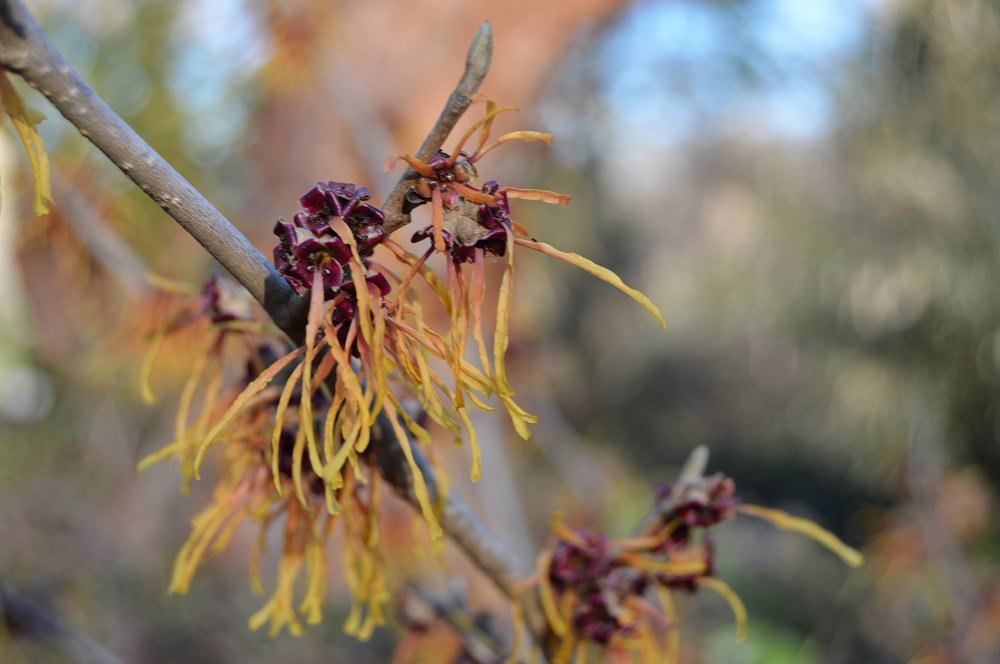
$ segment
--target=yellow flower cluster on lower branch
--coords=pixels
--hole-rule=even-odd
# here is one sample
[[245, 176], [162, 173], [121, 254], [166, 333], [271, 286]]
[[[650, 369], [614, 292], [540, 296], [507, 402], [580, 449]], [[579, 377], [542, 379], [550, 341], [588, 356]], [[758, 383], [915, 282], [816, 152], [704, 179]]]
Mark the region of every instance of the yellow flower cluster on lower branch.
[[[316, 476], [308, 478], [309, 489], [304, 504], [296, 494], [291, 477], [281, 476], [277, 484], [273, 481], [263, 448], [248, 441], [231, 440], [226, 446], [219, 478], [210, 504], [192, 520], [192, 533], [176, 557], [169, 590], [173, 593], [186, 593], [196, 572], [208, 556], [223, 551], [239, 524], [248, 520], [257, 525], [258, 533], [251, 560], [251, 584], [256, 593], [264, 592], [259, 560], [266, 547], [268, 533], [275, 528], [282, 530], [280, 555], [273, 594], [264, 606], [249, 619], [250, 628], [257, 629], [268, 624], [269, 635], [275, 636], [285, 629], [295, 636], [303, 633], [302, 619], [308, 624], [319, 624], [322, 619], [322, 607], [327, 587], [328, 543], [336, 527], [343, 525], [342, 568], [354, 602], [344, 630], [361, 639], [368, 638], [376, 626], [385, 623], [384, 607], [389, 598], [384, 575], [384, 561], [380, 546], [377, 514], [379, 509], [380, 479], [375, 475], [367, 477], [350, 469], [345, 471], [339, 510], [334, 514], [326, 509], [321, 483]], [[296, 587], [304, 580], [302, 598], [296, 598]], [[281, 454], [286, 461], [291, 450], [284, 449]]]

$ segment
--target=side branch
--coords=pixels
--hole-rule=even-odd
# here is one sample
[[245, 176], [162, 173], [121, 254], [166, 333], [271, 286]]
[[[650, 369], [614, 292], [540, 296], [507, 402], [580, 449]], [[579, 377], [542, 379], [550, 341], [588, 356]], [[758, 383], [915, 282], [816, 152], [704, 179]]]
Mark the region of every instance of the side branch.
[[[458, 121], [471, 104], [473, 95], [477, 92], [488, 72], [492, 61], [493, 38], [491, 22], [483, 21], [473, 38], [468, 51], [464, 71], [441, 113], [422, 143], [415, 156], [422, 161], [427, 161], [439, 150]], [[410, 222], [410, 213], [403, 208], [406, 196], [413, 183], [419, 176], [414, 170], [407, 168], [396, 184], [381, 208], [385, 214], [385, 232], [389, 234]]]

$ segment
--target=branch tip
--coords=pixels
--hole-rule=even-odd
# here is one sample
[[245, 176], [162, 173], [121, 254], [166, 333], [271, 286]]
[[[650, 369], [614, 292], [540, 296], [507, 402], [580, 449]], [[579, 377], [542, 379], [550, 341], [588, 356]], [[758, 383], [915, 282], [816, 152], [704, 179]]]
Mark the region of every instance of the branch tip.
[[708, 447], [702, 444], [694, 448], [689, 455], [685, 463], [679, 476], [679, 481], [691, 480], [703, 476], [707, 468], [709, 457], [709, 452]]
[[466, 60], [466, 73], [473, 73], [482, 81], [491, 66], [493, 49], [493, 34], [492, 25], [489, 20], [485, 20], [480, 25], [471, 41]]

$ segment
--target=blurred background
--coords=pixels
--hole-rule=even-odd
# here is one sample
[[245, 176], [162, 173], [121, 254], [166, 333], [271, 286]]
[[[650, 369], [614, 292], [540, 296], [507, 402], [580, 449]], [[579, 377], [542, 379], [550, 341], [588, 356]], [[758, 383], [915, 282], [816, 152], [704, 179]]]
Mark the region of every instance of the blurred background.
[[[742, 499], [811, 517], [866, 553], [867, 565], [855, 572], [807, 540], [743, 518], [718, 528], [720, 574], [742, 595], [750, 614], [750, 638], [737, 645], [731, 618], [719, 598], [696, 596], [680, 602], [684, 662], [991, 662], [1000, 657], [1000, 133], [1000, 5], [990, 0], [577, 0], [573, 2], [137, 0], [29, 1], [56, 45], [100, 95], [269, 255], [274, 221], [297, 211], [297, 198], [317, 180], [359, 181], [383, 196], [399, 174], [385, 172], [386, 157], [415, 150], [461, 72], [468, 41], [482, 19], [494, 22], [494, 65], [482, 91], [523, 111], [500, 117], [498, 131], [533, 128], [556, 134], [553, 147], [514, 143], [481, 162], [484, 177], [572, 194], [567, 208], [519, 202], [513, 216], [538, 238], [610, 267], [660, 305], [671, 328], [666, 335], [628, 298], [583, 273], [539, 255], [519, 255], [510, 357], [511, 379], [524, 406], [541, 417], [530, 442], [518, 440], [502, 418], [480, 418], [485, 480], [469, 487], [464, 450], [453, 459], [455, 491], [491, 508], [479, 512], [527, 558], [545, 541], [550, 513], [562, 509], [571, 524], [625, 534], [649, 506], [651, 484], [670, 480], [695, 444], [711, 448], [710, 468], [733, 476]], [[200, 248], [32, 90], [25, 99], [49, 117], [39, 126], [53, 163], [54, 212], [32, 216], [30, 171], [11, 130], [0, 134], [3, 205], [0, 238], [0, 576], [123, 659], [138, 662], [388, 662], [401, 631], [390, 624], [364, 645], [343, 636], [344, 592], [333, 590], [324, 624], [298, 639], [249, 632], [245, 619], [265, 601], [250, 592], [245, 571], [250, 529], [200, 572], [188, 597], [166, 595], [171, 560], [212, 488], [204, 481], [182, 497], [176, 470], [165, 463], [138, 476], [135, 462], [169, 441], [180, 386], [202, 342], [196, 332], [165, 343], [154, 376], [157, 404], [144, 405], [137, 389], [146, 340], [181, 301], [149, 286], [147, 271], [197, 286], [214, 267]], [[397, 563], [393, 578], [460, 578], [471, 604], [507, 618], [493, 591], [448, 553], [441, 563]], [[9, 627], [0, 633], [0, 661], [62, 661], [48, 645], [20, 637]]]

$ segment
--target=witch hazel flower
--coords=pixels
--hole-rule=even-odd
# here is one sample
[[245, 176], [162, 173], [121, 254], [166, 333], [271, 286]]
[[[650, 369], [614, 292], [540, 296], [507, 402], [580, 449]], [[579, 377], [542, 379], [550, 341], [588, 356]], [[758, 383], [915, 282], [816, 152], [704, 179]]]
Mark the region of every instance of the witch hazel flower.
[[[330, 223], [334, 218], [345, 222], [357, 247], [357, 252], [362, 261], [370, 257], [375, 247], [386, 239], [383, 228], [384, 216], [378, 208], [367, 203], [370, 198], [368, 189], [349, 183], [328, 182], [318, 184], [300, 198], [299, 202], [303, 209], [294, 215], [292, 222], [277, 221], [274, 231], [280, 240], [274, 249], [275, 266], [297, 293], [301, 295], [313, 287], [315, 270], [321, 272], [324, 295], [332, 299], [342, 288], [353, 288], [352, 261], [353, 255], [350, 247]], [[384, 276], [378, 272], [366, 276], [370, 283], [387, 295], [389, 288]]]
[[[370, 432], [380, 412], [385, 414], [411, 465], [423, 511], [435, 535], [439, 532], [420, 473], [411, 456], [406, 430], [420, 441], [430, 443], [430, 434], [408, 414], [392, 385], [395, 376], [431, 419], [459, 436], [465, 430], [472, 447], [473, 459], [471, 476], [474, 481], [481, 477], [479, 448], [476, 434], [463, 404], [466, 396], [482, 409], [490, 409], [483, 400], [494, 391], [488, 378], [461, 357], [454, 354], [454, 347], [425, 324], [419, 302], [405, 298], [417, 273], [441, 294], [441, 285], [423, 264], [404, 254], [402, 258], [409, 268], [405, 276], [398, 277], [372, 260], [374, 247], [385, 242], [382, 211], [367, 203], [369, 192], [350, 183], [319, 183], [299, 200], [304, 209], [293, 217], [292, 222], [279, 221], [274, 230], [280, 241], [274, 251], [276, 267], [298, 294], [310, 293], [310, 324], [307, 328], [303, 389], [309, 381], [311, 359], [326, 346], [330, 351], [327, 356], [347, 389], [347, 406], [365, 385], [363, 401], [371, 405], [366, 417], [360, 410], [348, 437], [359, 451], [364, 451]], [[432, 360], [442, 360], [452, 369], [455, 389], [434, 371]], [[355, 275], [365, 274], [366, 288], [357, 288]], [[339, 339], [338, 349], [330, 345], [329, 339]], [[352, 367], [358, 378], [350, 378]]]
[[[614, 273], [577, 254], [561, 251], [548, 244], [529, 238], [527, 231], [511, 218], [509, 199], [533, 200], [560, 205], [569, 204], [569, 197], [552, 191], [505, 186], [494, 180], [476, 186], [479, 160], [502, 144], [513, 141], [539, 141], [551, 144], [552, 134], [523, 130], [506, 133], [488, 144], [493, 121], [499, 113], [517, 110], [512, 107], [497, 107], [493, 101], [480, 97], [486, 108], [485, 116], [468, 128], [450, 154], [440, 151], [426, 162], [407, 154], [395, 158], [406, 163], [420, 176], [408, 193], [406, 211], [425, 203], [431, 204], [432, 225], [414, 234], [413, 241], [429, 240], [431, 245], [420, 257], [402, 258], [411, 264], [422, 266], [434, 252], [447, 255], [447, 297], [443, 297], [451, 318], [452, 357], [461, 357], [471, 329], [482, 367], [509, 414], [514, 427], [524, 439], [530, 436], [528, 425], [537, 419], [513, 402], [514, 391], [507, 380], [504, 361], [508, 342], [508, 319], [512, 302], [515, 246], [531, 249], [577, 266], [621, 290], [645, 308], [665, 327], [663, 318], [657, 307], [642, 293], [628, 286]], [[482, 309], [486, 294], [485, 267], [487, 256], [506, 258], [507, 265], [499, 286], [492, 354], [487, 347], [483, 331]], [[386, 245], [400, 257], [407, 252], [390, 240]], [[463, 149], [478, 131], [477, 143], [471, 153]], [[462, 408], [463, 386], [458, 382], [456, 407]]]
[[[675, 590], [693, 591], [703, 587], [719, 592], [730, 603], [742, 632], [745, 624], [745, 611], [739, 599], [725, 583], [714, 577], [714, 545], [707, 533], [699, 540], [694, 540], [688, 530], [682, 539], [671, 540], [675, 523], [635, 537], [616, 539], [585, 529], [572, 529], [557, 516], [553, 523], [555, 544], [540, 555], [534, 579], [549, 629], [558, 643], [554, 662], [577, 661], [593, 648], [602, 652], [610, 661], [617, 657], [629, 662], [629, 653], [659, 657], [656, 661], [675, 661], [677, 652], [676, 613], [671, 592]], [[705, 522], [704, 529], [714, 526], [716, 522]]]
[[[473, 460], [471, 475], [474, 481], [481, 477], [478, 441], [466, 411], [453, 412], [456, 392], [433, 369], [433, 360], [440, 360], [451, 367], [457, 384], [470, 386], [473, 401], [487, 409], [483, 400], [492, 390], [487, 378], [465, 360], [450, 353], [451, 347], [425, 324], [419, 304], [404, 297], [415, 275], [424, 266], [411, 264], [407, 275], [399, 277], [373, 260], [373, 248], [385, 241], [382, 212], [367, 202], [369, 195], [363, 187], [333, 182], [319, 184], [299, 200], [304, 210], [293, 217], [293, 223], [279, 222], [274, 231], [281, 241], [275, 249], [276, 266], [297, 292], [310, 291], [310, 322], [307, 326], [302, 390], [312, 391], [317, 380], [325, 380], [336, 371], [336, 398], [326, 416], [323, 435], [341, 431], [343, 444], [324, 469], [320, 469], [310, 446], [314, 469], [336, 487], [337, 477], [332, 475], [352, 453], [343, 450], [364, 451], [379, 415], [384, 414], [389, 428], [404, 452], [414, 477], [416, 495], [434, 537], [441, 536], [422, 474], [413, 457], [408, 435], [429, 445], [430, 434], [403, 406], [403, 395], [415, 398], [429, 418], [458, 435], [463, 428], [472, 444]], [[324, 351], [315, 376], [310, 378], [310, 368]], [[361, 289], [355, 283], [363, 273], [367, 287]], [[438, 283], [426, 272], [422, 277], [430, 284]], [[345, 418], [341, 413], [346, 407], [356, 414]], [[326, 441], [323, 455], [329, 457], [330, 443]]]
[[[386, 415], [411, 461], [418, 498], [432, 532], [439, 527], [400, 420], [410, 421], [387, 388], [383, 297], [391, 290], [387, 278], [369, 262], [373, 249], [384, 237], [381, 212], [366, 203], [367, 191], [344, 183], [320, 183], [301, 198], [302, 210], [290, 223], [278, 222], [276, 260], [288, 283], [300, 293], [309, 292], [310, 307], [304, 345], [287, 351], [287, 343], [267, 337], [264, 327], [240, 328], [243, 372], [224, 371], [221, 352], [208, 356], [206, 367], [197, 367], [182, 395], [175, 440], [140, 463], [140, 471], [161, 459], [179, 458], [185, 483], [198, 479], [213, 449], [218, 475], [212, 502], [193, 519], [191, 535], [176, 557], [170, 591], [186, 593], [197, 570], [209, 555], [223, 550], [240, 522], [259, 523], [260, 535], [251, 565], [251, 582], [256, 590], [263, 590], [256, 562], [270, 528], [283, 528], [276, 584], [269, 602], [249, 620], [253, 629], [268, 624], [272, 636], [286, 629], [299, 635], [303, 623], [319, 623], [327, 576], [326, 543], [335, 527], [344, 524], [343, 571], [354, 602], [344, 631], [364, 639], [385, 620], [384, 605], [388, 600], [378, 526], [380, 480], [363, 458], [380, 411]], [[210, 281], [195, 305], [177, 320], [208, 318], [217, 330], [216, 345], [230, 338], [235, 325], [249, 325], [230, 309], [226, 288]], [[296, 607], [296, 585], [305, 576], [305, 595]]]
[[[637, 655], [641, 661], [676, 662], [680, 648], [674, 594], [678, 592], [693, 593], [703, 589], [717, 593], [729, 604], [737, 624], [737, 639], [746, 637], [748, 612], [737, 594], [716, 575], [716, 546], [712, 533], [715, 527], [734, 518], [737, 513], [767, 520], [775, 526], [803, 534], [825, 546], [853, 568], [861, 564], [862, 555], [813, 522], [774, 509], [742, 504], [736, 495], [734, 480], [720, 473], [711, 476], [690, 478], [676, 487], [661, 485], [654, 487], [654, 508], [633, 537], [613, 538], [602, 533], [569, 527], [558, 514], [553, 520], [554, 542], [539, 555], [536, 573], [526, 583], [523, 589], [536, 588], [550, 634], [556, 643], [554, 663], [589, 661], [591, 650], [597, 650], [610, 661], [630, 661]], [[516, 623], [522, 619], [518, 611], [511, 611]]]
[[275, 486], [280, 489], [279, 452], [285, 424], [297, 426], [304, 434], [296, 440], [292, 470], [292, 486], [300, 504], [308, 504], [306, 476], [311, 474], [321, 479], [327, 511], [336, 515], [341, 509], [338, 497], [348, 474], [366, 480], [361, 458], [369, 446], [380, 415], [384, 415], [408, 460], [414, 479], [414, 489], [433, 538], [442, 535], [424, 479], [416, 462], [406, 428], [419, 437], [429, 437], [404, 410], [388, 376], [398, 361], [394, 328], [386, 327], [388, 308], [385, 299], [392, 289], [387, 273], [372, 263], [372, 250], [385, 239], [382, 212], [368, 203], [368, 190], [348, 183], [319, 183], [299, 199], [302, 208], [289, 223], [281, 219], [274, 228], [279, 241], [274, 251], [276, 267], [296, 292], [309, 295], [309, 310], [303, 345], [285, 354], [251, 381], [201, 441], [195, 461], [195, 472], [205, 454], [231, 422], [275, 381], [282, 383], [273, 411], [270, 458]]
[[[184, 443], [192, 477], [196, 479], [209, 448], [226, 442], [228, 431], [239, 426], [245, 416], [263, 400], [273, 415], [267, 457], [275, 489], [281, 494], [290, 487], [301, 506], [312, 509], [310, 493], [323, 495], [327, 513], [341, 514], [343, 487], [351, 480], [367, 484], [370, 474], [365, 455], [376, 429], [396, 439], [410, 467], [420, 511], [434, 540], [442, 535], [430, 494], [412, 448], [414, 441], [428, 445], [432, 439], [419, 418], [402, 406], [413, 397], [431, 419], [458, 433], [464, 426], [473, 448], [472, 478], [477, 480], [481, 474], [478, 444], [468, 414], [451, 410], [457, 394], [434, 369], [437, 360], [451, 367], [476, 403], [488, 409], [483, 400], [493, 390], [488, 379], [464, 359], [454, 357], [446, 340], [428, 328], [415, 301], [390, 300], [391, 293], [405, 293], [415, 272], [401, 278], [379, 264], [373, 257], [374, 248], [385, 240], [382, 212], [368, 203], [368, 190], [348, 183], [320, 182], [300, 198], [301, 210], [289, 221], [279, 220], [274, 229], [279, 242], [274, 250], [276, 267], [296, 292], [308, 297], [309, 307], [303, 345], [278, 356], [268, 365], [259, 366], [221, 413], [212, 414]], [[288, 455], [284, 451], [289, 427], [299, 432]], [[143, 465], [175, 453], [170, 445]]]
[[[365, 640], [377, 625], [385, 623], [385, 606], [389, 599], [378, 527], [381, 479], [347, 471], [338, 492], [340, 507], [335, 513], [325, 509], [326, 482], [301, 462], [306, 430], [290, 423], [281, 429], [276, 450], [269, 444], [278, 392], [274, 389], [261, 391], [218, 435], [215, 447], [221, 450], [212, 501], [191, 520], [191, 533], [174, 560], [169, 588], [170, 593], [187, 594], [197, 571], [210, 556], [224, 551], [236, 529], [246, 521], [257, 526], [258, 535], [250, 557], [250, 583], [255, 593], [265, 592], [259, 564], [269, 532], [276, 529], [281, 532], [274, 589], [264, 606], [248, 619], [252, 630], [267, 625], [271, 637], [285, 630], [296, 636], [304, 632], [303, 624], [318, 624], [322, 619], [322, 606], [327, 590], [329, 571], [328, 543], [336, 528], [342, 524], [342, 568], [351, 593], [352, 607], [344, 631]], [[258, 344], [248, 355], [246, 374], [202, 407], [217, 418], [221, 408], [227, 412], [259, 376], [274, 354], [269, 344]], [[179, 456], [184, 463], [191, 446], [172, 444], [139, 463], [141, 469], [166, 456]], [[300, 596], [296, 586], [305, 584]], [[316, 406], [323, 405], [319, 395]]]

